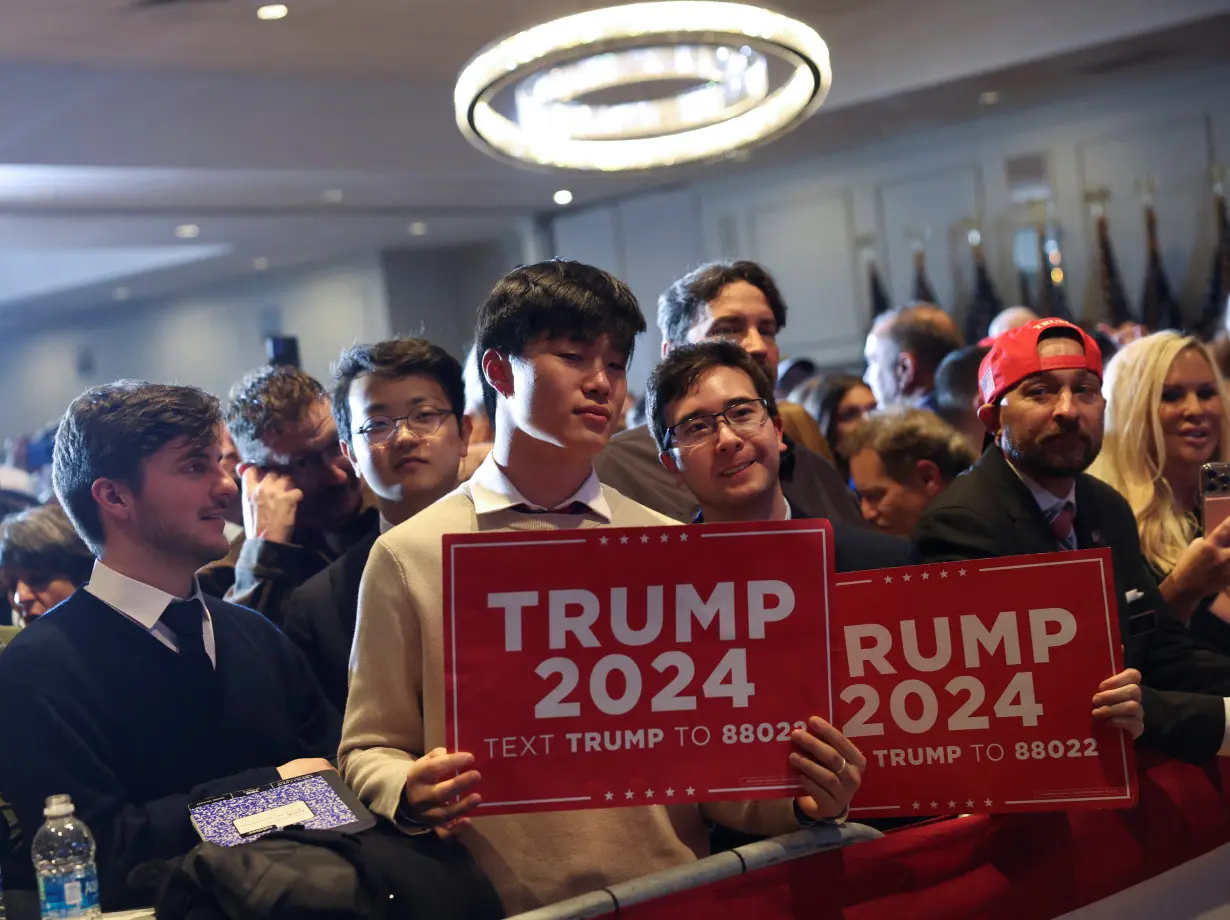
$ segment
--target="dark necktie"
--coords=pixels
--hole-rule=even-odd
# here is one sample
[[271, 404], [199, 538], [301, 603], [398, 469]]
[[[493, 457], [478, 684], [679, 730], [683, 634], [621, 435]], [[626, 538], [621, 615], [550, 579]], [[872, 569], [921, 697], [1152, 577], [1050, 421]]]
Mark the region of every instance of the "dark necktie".
[[205, 648], [203, 633], [203, 608], [200, 600], [196, 598], [184, 601], [172, 601], [159, 619], [174, 632], [179, 653], [187, 669], [198, 677], [212, 675], [214, 669]]
[[535, 508], [523, 503], [512, 506], [512, 510], [522, 513], [531, 514], [557, 514], [572, 515], [585, 514], [590, 511], [589, 506], [580, 501], [574, 501], [568, 505], [554, 509], [547, 509]]
[[1065, 550], [1073, 550], [1077, 548], [1074, 527], [1074, 506], [1070, 501], [1066, 501], [1061, 504], [1055, 506], [1047, 512], [1051, 528], [1056, 538]]

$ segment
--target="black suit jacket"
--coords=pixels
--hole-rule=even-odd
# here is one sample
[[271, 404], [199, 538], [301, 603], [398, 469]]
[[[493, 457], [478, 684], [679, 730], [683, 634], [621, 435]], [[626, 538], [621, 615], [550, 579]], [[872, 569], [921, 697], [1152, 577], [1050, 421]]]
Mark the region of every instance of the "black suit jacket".
[[[918, 564], [920, 560], [913, 544], [904, 538], [884, 534], [866, 527], [830, 520], [833, 534], [834, 567], [836, 572], [841, 573]], [[792, 519], [810, 519], [816, 516], [807, 514], [787, 500], [790, 506]], [[704, 523], [703, 513], [698, 513], [692, 523]]]
[[[1076, 529], [1080, 548], [1111, 548], [1125, 665], [1141, 670], [1146, 730], [1139, 743], [1187, 760], [1199, 761], [1215, 755], [1223, 741], [1226, 725], [1224, 697], [1230, 695], [1230, 659], [1190, 636], [1183, 625], [1167, 614], [1163, 598], [1141, 552], [1135, 518], [1127, 501], [1102, 481], [1083, 473], [1076, 479]], [[914, 536], [923, 563], [1054, 552], [1061, 550], [1035, 498], [996, 446], [989, 447], [973, 468], [957, 478], [925, 511]], [[1129, 604], [1125, 598], [1130, 591], [1140, 592], [1141, 599]]]
[[361, 578], [370, 552], [379, 534], [379, 528], [374, 528], [336, 560], [294, 590], [288, 601], [283, 629], [287, 635], [305, 654], [313, 671], [327, 698], [340, 712], [344, 712], [348, 689], [349, 660], [355, 631]]

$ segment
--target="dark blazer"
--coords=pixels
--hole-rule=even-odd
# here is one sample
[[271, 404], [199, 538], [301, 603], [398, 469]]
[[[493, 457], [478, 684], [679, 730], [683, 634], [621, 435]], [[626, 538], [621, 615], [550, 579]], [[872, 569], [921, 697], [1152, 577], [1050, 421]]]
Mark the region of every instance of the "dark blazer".
[[348, 690], [349, 661], [356, 625], [360, 583], [368, 557], [379, 534], [378, 526], [348, 549], [342, 556], [294, 590], [286, 607], [285, 633], [304, 653], [327, 698], [340, 712], [344, 712]]
[[[1080, 548], [1111, 548], [1126, 666], [1142, 671], [1146, 730], [1139, 743], [1187, 760], [1200, 761], [1215, 755], [1223, 741], [1226, 724], [1223, 697], [1230, 695], [1230, 659], [1189, 635], [1185, 627], [1169, 615], [1141, 551], [1135, 518], [1127, 501], [1102, 481], [1083, 473], [1076, 479], [1076, 532]], [[1053, 552], [1061, 550], [1046, 519], [1028, 487], [1013, 470], [998, 447], [989, 447], [974, 467], [960, 476], [928, 506], [914, 534], [923, 563]], [[1139, 591], [1143, 598], [1130, 604], [1125, 599], [1129, 591]]]
[[[833, 533], [834, 565], [836, 573], [842, 573], [917, 564], [921, 561], [912, 542], [903, 538], [880, 533], [865, 527], [837, 521], [830, 521]], [[800, 510], [788, 498], [792, 519], [807, 519], [815, 517]], [[704, 523], [703, 513], [698, 513], [692, 523]]]

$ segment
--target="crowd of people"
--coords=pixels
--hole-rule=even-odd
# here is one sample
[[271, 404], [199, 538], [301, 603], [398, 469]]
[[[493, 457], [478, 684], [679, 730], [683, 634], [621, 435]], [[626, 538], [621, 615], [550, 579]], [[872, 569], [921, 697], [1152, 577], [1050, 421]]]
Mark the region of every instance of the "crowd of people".
[[472, 753], [445, 748], [441, 537], [454, 533], [826, 518], [832, 523], [837, 571], [1106, 546], [1112, 551], [1127, 669], [1089, 688], [1091, 716], [1130, 734], [1140, 744], [1192, 762], [1230, 753], [1230, 523], [1201, 532], [1200, 469], [1230, 452], [1222, 427], [1224, 384], [1212, 350], [1182, 332], [1099, 334], [1016, 307], [997, 320], [990, 339], [967, 344], [949, 314], [931, 304], [910, 304], [877, 317], [866, 339], [864, 375], [822, 374], [808, 359], [780, 360], [788, 306], [766, 269], [748, 261], [710, 263], [680, 277], [658, 299], [663, 356], [625, 429], [626, 367], [647, 320], [626, 284], [593, 266], [556, 260], [511, 270], [477, 311], [475, 345], [464, 360], [419, 337], [357, 345], [343, 353], [327, 386], [294, 366], [259, 367], [233, 386], [226, 403], [194, 387], [126, 380], [88, 390], [72, 402], [53, 434], [50, 503], [14, 510], [0, 525], [0, 570], [19, 632], [0, 653], [0, 817], [0, 863], [6, 888], [33, 884], [29, 847], [47, 796], [67, 792], [97, 837], [102, 903], [110, 909], [143, 903], [139, 866], [184, 855], [198, 842], [188, 805], [214, 795], [333, 768], [388, 831], [442, 865], [464, 858], [489, 883], [503, 912], [513, 913], [694, 860], [710, 852], [712, 827], [769, 835], [845, 818], [868, 764], [857, 746], [819, 716], [801, 711], [789, 756], [803, 792], [789, 799], [475, 817], [484, 787]]

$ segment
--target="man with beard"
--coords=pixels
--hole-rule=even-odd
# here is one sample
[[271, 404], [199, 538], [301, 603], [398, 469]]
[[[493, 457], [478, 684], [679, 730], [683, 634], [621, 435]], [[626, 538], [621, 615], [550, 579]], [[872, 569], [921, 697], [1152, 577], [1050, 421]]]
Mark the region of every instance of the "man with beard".
[[202, 594], [195, 571], [227, 551], [222, 517], [237, 488], [221, 464], [219, 407], [216, 398], [195, 388], [123, 381], [83, 393], [68, 409], [55, 443], [53, 476], [56, 494], [79, 534], [97, 558], [88, 584], [25, 629], [0, 655], [0, 734], [6, 746], [0, 761], [0, 784], [24, 834], [2, 876], [8, 888], [33, 887], [30, 840], [42, 822], [45, 797], [66, 792], [95, 836], [102, 906], [109, 910], [135, 905], [140, 897], [128, 887], [129, 871], [142, 862], [184, 855], [199, 841], [188, 812], [193, 802], [326, 769], [339, 740], [339, 718], [325, 700], [300, 651], [261, 615]]
[[[662, 357], [678, 346], [709, 340], [731, 341], [747, 351], [772, 381], [777, 379], [780, 351], [776, 338], [786, 323], [786, 304], [772, 277], [761, 265], [748, 261], [707, 263], [679, 279], [659, 297], [657, 321], [663, 336]], [[617, 434], [593, 463], [600, 479], [632, 499], [683, 523], [692, 522], [700, 508], [695, 496], [658, 462], [659, 449], [646, 424]], [[780, 474], [782, 490], [794, 506], [808, 516], [862, 524], [862, 518], [853, 496], [832, 464], [817, 453], [797, 444], [787, 435], [783, 440]], [[790, 429], [790, 418], [807, 414], [797, 405], [782, 403], [778, 406], [785, 428]]]
[[225, 591], [226, 600], [261, 611], [279, 627], [284, 622], [290, 595], [298, 586], [340, 557], [347, 549], [377, 530], [378, 511], [364, 508], [364, 495], [353, 467], [342, 451], [328, 395], [320, 383], [294, 366], [265, 366], [246, 375], [231, 391], [227, 425], [239, 453], [245, 536], [232, 542], [228, 556], [200, 573], [208, 591]]
[[[1121, 706], [1140, 699], [1144, 712], [1144, 732], [1139, 743], [1194, 762], [1230, 752], [1230, 659], [1191, 639], [1182, 625], [1166, 613], [1165, 601], [1141, 553], [1134, 516], [1126, 500], [1104, 483], [1084, 473], [1100, 450], [1105, 402], [1101, 394], [1102, 359], [1094, 340], [1076, 326], [1061, 320], [1043, 318], [1008, 332], [998, 339], [980, 366], [981, 419], [992, 441], [972, 470], [961, 476], [927, 508], [914, 535], [925, 563], [1103, 547], [1111, 548], [1125, 662], [1129, 670], [1101, 684], [1094, 705]], [[1200, 565], [1223, 565], [1230, 551], [1206, 541]]]

